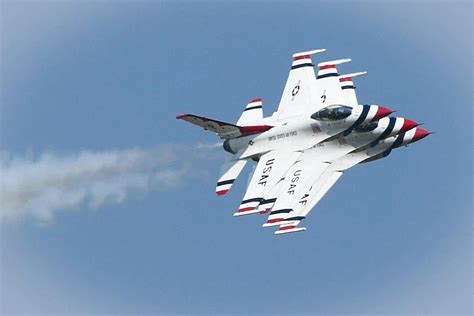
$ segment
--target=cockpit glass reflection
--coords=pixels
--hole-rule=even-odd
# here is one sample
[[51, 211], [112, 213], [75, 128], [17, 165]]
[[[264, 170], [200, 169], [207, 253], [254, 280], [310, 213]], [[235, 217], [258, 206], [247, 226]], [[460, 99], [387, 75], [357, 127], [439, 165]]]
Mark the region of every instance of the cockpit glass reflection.
[[340, 120], [346, 118], [351, 115], [352, 111], [352, 108], [348, 106], [342, 105], [334, 105], [327, 107], [313, 114], [311, 117], [312, 118], [316, 120], [321, 120], [325, 121], [330, 120]]

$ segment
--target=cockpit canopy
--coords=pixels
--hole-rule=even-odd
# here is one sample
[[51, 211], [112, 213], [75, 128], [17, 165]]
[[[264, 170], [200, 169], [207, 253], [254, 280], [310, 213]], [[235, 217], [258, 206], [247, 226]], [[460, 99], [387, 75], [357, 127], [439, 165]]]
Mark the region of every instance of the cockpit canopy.
[[369, 132], [373, 130], [378, 127], [378, 122], [370, 122], [363, 124], [359, 125], [353, 129], [356, 131], [359, 132]]
[[344, 119], [351, 115], [352, 111], [352, 108], [348, 106], [342, 105], [331, 105], [311, 115], [312, 119], [325, 121], [332, 120], [339, 120]]

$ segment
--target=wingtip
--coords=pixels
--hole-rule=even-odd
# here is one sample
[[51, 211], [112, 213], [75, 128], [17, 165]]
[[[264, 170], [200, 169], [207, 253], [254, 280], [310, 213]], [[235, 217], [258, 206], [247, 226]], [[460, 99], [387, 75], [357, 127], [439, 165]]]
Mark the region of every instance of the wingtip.
[[316, 49], [308, 51], [294, 53], [292, 56], [293, 58], [297, 58], [303, 56], [316, 54], [321, 53], [326, 51], [326, 49], [322, 48], [324, 49]]
[[255, 214], [261, 212], [256, 208], [244, 208], [246, 209], [241, 209], [237, 211], [232, 215], [235, 217], [237, 217], [247, 215]]
[[176, 115], [176, 119], [181, 119], [189, 114], [178, 114], [180, 115]]
[[274, 218], [267, 220], [268, 221], [263, 224], [262, 223], [262, 227], [268, 227], [279, 226], [283, 224], [285, 220], [284, 218]]
[[293, 233], [306, 231], [306, 229], [305, 227], [301, 227], [299, 228], [295, 226], [285, 226], [287, 227], [282, 227], [278, 230], [274, 232], [275, 235], [279, 235], [284, 234]]
[[350, 58], [344, 58], [342, 59], [334, 60], [322, 62], [316, 65], [319, 67], [321, 67], [333, 65], [337, 65], [350, 62], [353, 60]]
[[339, 76], [339, 78], [353, 78], [365, 75], [369, 72], [365, 71], [361, 71], [363, 72], [359, 72], [344, 74]]

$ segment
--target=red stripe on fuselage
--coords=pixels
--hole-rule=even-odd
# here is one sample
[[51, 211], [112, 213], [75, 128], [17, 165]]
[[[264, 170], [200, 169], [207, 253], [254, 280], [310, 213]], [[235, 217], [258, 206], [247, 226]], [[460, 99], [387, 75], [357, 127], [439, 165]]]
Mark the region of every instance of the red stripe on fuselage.
[[262, 125], [257, 125], [255, 126], [243, 126], [239, 127], [240, 129], [240, 133], [244, 136], [260, 133], [262, 133], [271, 129], [274, 126]]

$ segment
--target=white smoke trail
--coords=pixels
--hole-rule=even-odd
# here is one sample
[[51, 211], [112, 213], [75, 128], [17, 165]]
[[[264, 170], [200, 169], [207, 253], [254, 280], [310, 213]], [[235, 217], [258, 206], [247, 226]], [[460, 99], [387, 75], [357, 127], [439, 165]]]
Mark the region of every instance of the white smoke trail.
[[[109, 203], [122, 203], [129, 195], [179, 187], [183, 183], [183, 179], [188, 179], [194, 175], [189, 172], [183, 157], [185, 148], [178, 146], [169, 145], [147, 150], [142, 149], [116, 150], [102, 152], [84, 151], [71, 155], [67, 155], [50, 152], [42, 154], [38, 157], [24, 156], [12, 156], [4, 152], [0, 154], [0, 221], [18, 220], [28, 217], [34, 217], [45, 223], [50, 222], [57, 212], [75, 209], [85, 205], [94, 209]], [[186, 149], [195, 151], [195, 147]]]
[[223, 146], [223, 144], [222, 142], [219, 142], [215, 143], [198, 143], [196, 144], [196, 148], [201, 149], [209, 149], [218, 148]]

